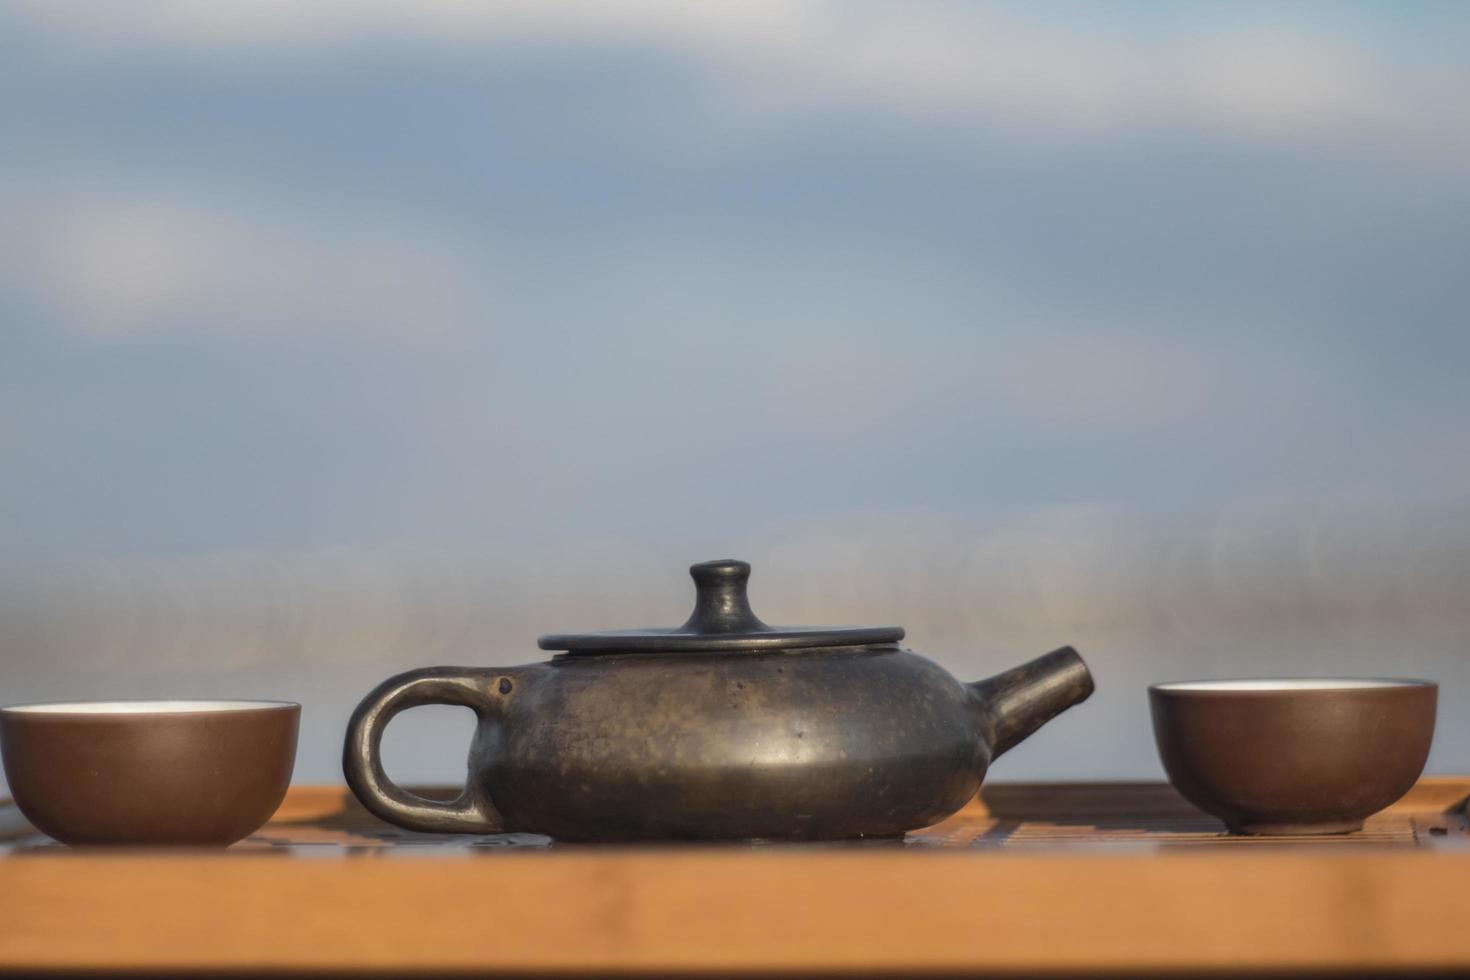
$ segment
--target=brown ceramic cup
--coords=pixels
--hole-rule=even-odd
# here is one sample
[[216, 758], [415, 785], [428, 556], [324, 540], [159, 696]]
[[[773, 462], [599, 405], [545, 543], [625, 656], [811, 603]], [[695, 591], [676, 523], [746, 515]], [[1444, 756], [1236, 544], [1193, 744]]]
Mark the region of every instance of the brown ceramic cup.
[[300, 709], [295, 703], [256, 701], [104, 701], [79, 703], [23, 705], [0, 709], [0, 749], [11, 794], [26, 819], [48, 836], [71, 845], [124, 844], [226, 846], [254, 832], [272, 816], [286, 793], [294, 766]]
[[1235, 834], [1300, 835], [1345, 833], [1361, 829], [1364, 819], [1394, 802], [1411, 788], [1422, 772], [1433, 737], [1438, 689], [1434, 682], [1402, 679], [1264, 679], [1165, 683], [1149, 687], [1155, 738], [1170, 782], [1192, 804], [1224, 821]]

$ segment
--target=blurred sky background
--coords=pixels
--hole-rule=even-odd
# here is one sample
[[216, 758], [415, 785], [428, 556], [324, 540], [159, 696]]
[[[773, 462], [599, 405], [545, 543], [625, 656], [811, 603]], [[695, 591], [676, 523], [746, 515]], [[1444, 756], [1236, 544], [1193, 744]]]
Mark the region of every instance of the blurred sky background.
[[[1443, 683], [1433, 771], [1470, 771], [1470, 4], [794, 3], [97, 2], [0, 5], [0, 702], [121, 696], [261, 696], [305, 703], [299, 781], [334, 781], [348, 711], [383, 676], [425, 663], [526, 663], [540, 632], [680, 623], [692, 600], [687, 564], [724, 555], [752, 560], [755, 609], [768, 621], [901, 623], [913, 645], [969, 681], [1065, 643], [1077, 644], [1097, 674], [1098, 693], [996, 766], [996, 778], [1159, 777], [1143, 688], [1150, 680], [1284, 674], [1410, 675]], [[451, 708], [404, 716], [389, 735], [389, 771], [401, 779], [459, 779], [470, 722]]]

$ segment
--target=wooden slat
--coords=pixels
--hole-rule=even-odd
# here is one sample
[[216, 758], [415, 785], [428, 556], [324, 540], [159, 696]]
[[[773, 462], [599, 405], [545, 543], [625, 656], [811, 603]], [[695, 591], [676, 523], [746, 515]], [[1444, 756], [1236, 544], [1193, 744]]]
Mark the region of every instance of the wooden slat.
[[[1199, 816], [1199, 811], [1181, 797], [1168, 783], [1133, 781], [1101, 782], [1021, 782], [985, 784], [967, 811], [978, 810], [994, 817], [1033, 820], [1082, 814], [1094, 817], [1120, 816], [1125, 818]], [[1446, 812], [1463, 809], [1470, 794], [1470, 777], [1452, 776], [1425, 776], [1409, 792], [1386, 810], [1386, 814], [1433, 811]]]
[[948, 821], [902, 840], [846, 844], [649, 848], [562, 846], [539, 837], [479, 838], [408, 834], [374, 820], [340, 787], [296, 788], [262, 834], [226, 852], [71, 851], [30, 838], [0, 857], [0, 971], [60, 970], [374, 972], [595, 970], [599, 972], [928, 972], [1285, 970], [1470, 969], [1470, 931], [1463, 897], [1470, 874], [1470, 833], [1463, 812], [1470, 779], [1429, 778], [1359, 835], [1286, 842], [1230, 837], [1159, 784], [1000, 784]]
[[497, 970], [943, 970], [1405, 968], [1470, 967], [1470, 934], [1461, 897], [1470, 873], [1470, 854], [1291, 851], [1242, 851], [1175, 854], [1146, 860], [1109, 855], [700, 851], [658, 852], [507, 853], [501, 858], [464, 861], [409, 857], [394, 861], [234, 860], [192, 856], [77, 856], [63, 860], [10, 860], [0, 867], [0, 964], [14, 968]]

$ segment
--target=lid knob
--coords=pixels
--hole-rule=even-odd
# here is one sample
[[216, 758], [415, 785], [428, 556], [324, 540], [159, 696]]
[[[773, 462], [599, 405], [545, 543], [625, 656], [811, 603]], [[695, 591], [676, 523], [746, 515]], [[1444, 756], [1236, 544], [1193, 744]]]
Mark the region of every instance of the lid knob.
[[727, 559], [696, 564], [689, 568], [696, 587], [696, 606], [687, 621], [677, 628], [652, 628], [584, 633], [542, 635], [537, 641], [542, 649], [567, 651], [569, 655], [738, 652], [751, 652], [895, 643], [905, 635], [902, 627], [802, 626], [770, 626], [760, 620], [751, 610], [746, 591], [751, 568], [747, 562]]
[[696, 586], [696, 605], [690, 617], [678, 631], [695, 634], [760, 633], [771, 629], [753, 613], [746, 593], [751, 566], [745, 561], [726, 559], [695, 564], [689, 569]]

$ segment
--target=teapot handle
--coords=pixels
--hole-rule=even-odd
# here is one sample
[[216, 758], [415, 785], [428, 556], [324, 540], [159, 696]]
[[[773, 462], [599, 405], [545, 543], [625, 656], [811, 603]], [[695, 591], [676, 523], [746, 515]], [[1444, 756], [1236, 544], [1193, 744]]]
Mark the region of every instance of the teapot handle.
[[343, 770], [349, 787], [368, 811], [388, 822], [413, 831], [487, 834], [504, 832], [504, 819], [472, 777], [458, 798], [449, 802], [429, 800], [403, 790], [387, 776], [381, 761], [380, 744], [386, 725], [399, 712], [417, 706], [440, 704], [470, 707], [481, 724], [501, 716], [505, 699], [515, 686], [505, 671], [449, 667], [433, 667], [407, 672], [388, 679], [366, 697], [351, 716], [344, 745]]

